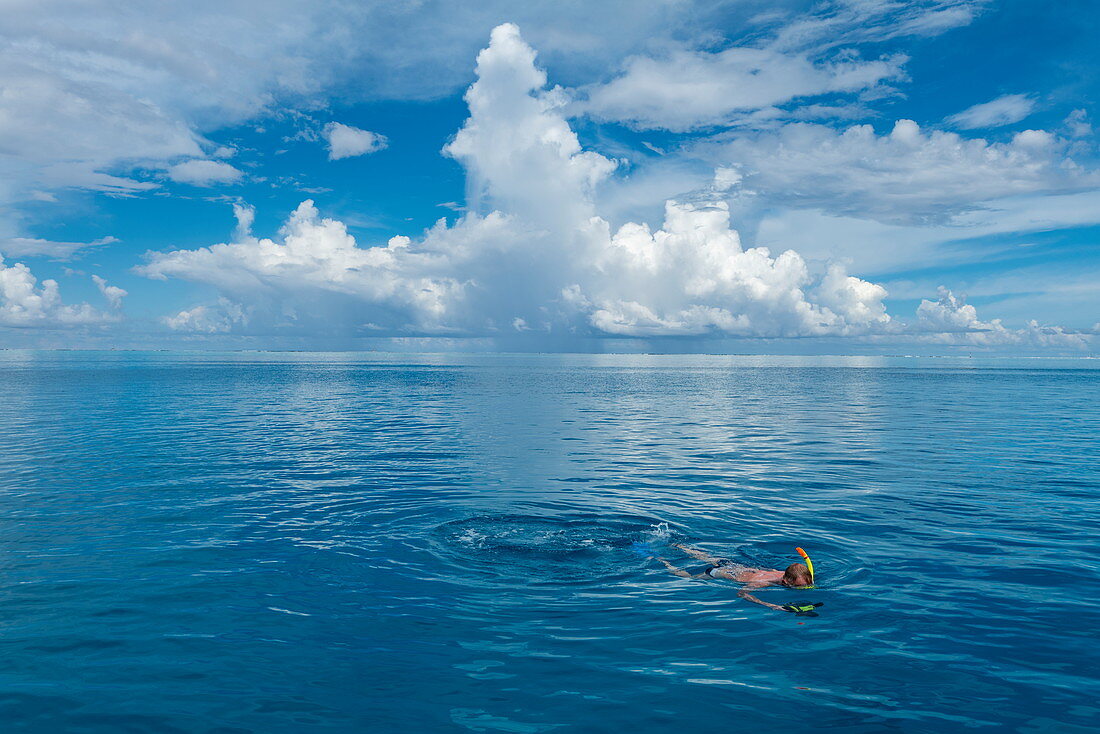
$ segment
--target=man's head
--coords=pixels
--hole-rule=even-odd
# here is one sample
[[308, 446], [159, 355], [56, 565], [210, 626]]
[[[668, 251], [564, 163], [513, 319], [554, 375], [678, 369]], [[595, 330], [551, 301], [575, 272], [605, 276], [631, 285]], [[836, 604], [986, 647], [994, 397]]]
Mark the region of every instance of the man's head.
[[783, 585], [794, 587], [812, 585], [813, 582], [807, 566], [801, 563], [794, 563], [786, 568], [782, 581]]

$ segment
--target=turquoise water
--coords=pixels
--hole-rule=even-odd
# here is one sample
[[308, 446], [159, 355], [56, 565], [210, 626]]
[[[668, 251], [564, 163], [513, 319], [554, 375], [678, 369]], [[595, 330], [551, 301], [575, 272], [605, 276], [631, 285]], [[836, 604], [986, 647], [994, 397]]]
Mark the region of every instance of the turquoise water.
[[[766, 730], [801, 732], [1093, 731], [1098, 719], [1097, 612], [1100, 595], [1097, 500], [1100, 363], [1093, 361], [761, 357], [87, 353], [0, 352], [0, 560], [0, 722], [18, 732], [731, 732]], [[666, 544], [687, 541], [743, 562], [783, 567], [805, 546], [818, 567], [817, 589], [761, 591], [768, 602], [822, 601], [821, 617], [801, 618], [738, 600], [735, 585], [678, 579], [631, 548], [645, 540], [674, 562], [697, 566]]]

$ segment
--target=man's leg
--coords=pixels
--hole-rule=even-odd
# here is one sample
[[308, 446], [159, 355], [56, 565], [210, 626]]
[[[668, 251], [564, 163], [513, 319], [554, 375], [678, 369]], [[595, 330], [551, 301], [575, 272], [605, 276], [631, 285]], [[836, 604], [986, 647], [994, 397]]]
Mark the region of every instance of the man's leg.
[[668, 570], [677, 576], [690, 579], [697, 578], [705, 578], [705, 575], [694, 575], [687, 571], [676, 567], [666, 560], [662, 558], [658, 558], [666, 567]]
[[678, 548], [688, 555], [698, 560], [713, 564], [718, 564], [720, 559], [703, 551], [680, 544], [673, 543], [672, 546]]

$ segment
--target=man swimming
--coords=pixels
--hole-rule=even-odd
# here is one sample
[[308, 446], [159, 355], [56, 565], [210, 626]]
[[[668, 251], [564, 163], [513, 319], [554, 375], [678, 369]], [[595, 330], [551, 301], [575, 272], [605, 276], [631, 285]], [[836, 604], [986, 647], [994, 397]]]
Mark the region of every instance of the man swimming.
[[701, 572], [695, 573], [674, 566], [663, 558], [658, 558], [672, 573], [682, 578], [699, 579], [723, 579], [745, 584], [738, 593], [739, 597], [776, 610], [793, 611], [783, 606], [769, 603], [751, 595], [751, 591], [773, 585], [781, 585], [791, 587], [801, 587], [813, 585], [812, 577], [806, 565], [801, 563], [794, 563], [787, 567], [785, 571], [753, 568], [738, 564], [731, 560], [711, 555], [703, 551], [680, 544], [674, 543], [672, 545], [692, 557], [708, 564]]

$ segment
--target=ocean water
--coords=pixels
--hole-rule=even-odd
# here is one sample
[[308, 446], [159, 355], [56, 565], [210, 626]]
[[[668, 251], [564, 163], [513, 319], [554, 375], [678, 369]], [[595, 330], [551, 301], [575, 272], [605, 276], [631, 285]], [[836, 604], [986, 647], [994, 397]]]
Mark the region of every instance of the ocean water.
[[[1091, 361], [789, 357], [95, 353], [0, 351], [0, 728], [6, 732], [259, 732], [812, 732], [1094, 732], [1100, 720], [1098, 686], [1100, 363]], [[816, 561], [817, 589], [760, 591], [769, 602], [821, 601], [820, 617], [800, 617], [744, 602], [733, 584], [679, 579], [637, 550], [636, 542], [679, 565], [698, 565], [667, 544], [679, 540], [745, 563], [782, 568], [802, 545]]]

